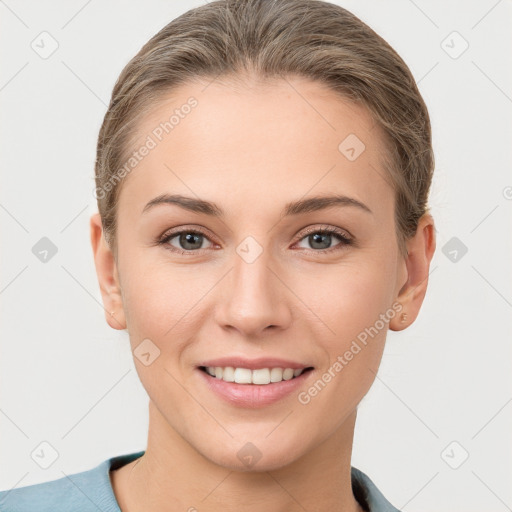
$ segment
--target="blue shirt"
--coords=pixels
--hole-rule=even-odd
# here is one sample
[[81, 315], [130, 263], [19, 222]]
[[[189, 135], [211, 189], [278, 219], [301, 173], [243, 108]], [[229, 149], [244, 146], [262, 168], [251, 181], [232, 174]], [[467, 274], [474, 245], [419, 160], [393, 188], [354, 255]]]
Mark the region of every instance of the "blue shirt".
[[[0, 492], [0, 512], [121, 512], [111, 485], [109, 471], [117, 469], [142, 456], [146, 451], [132, 453], [116, 456], [106, 460], [92, 469], [55, 480], [13, 489]], [[390, 504], [368, 476], [357, 468], [351, 467], [352, 488], [355, 498], [367, 512], [401, 512]]]

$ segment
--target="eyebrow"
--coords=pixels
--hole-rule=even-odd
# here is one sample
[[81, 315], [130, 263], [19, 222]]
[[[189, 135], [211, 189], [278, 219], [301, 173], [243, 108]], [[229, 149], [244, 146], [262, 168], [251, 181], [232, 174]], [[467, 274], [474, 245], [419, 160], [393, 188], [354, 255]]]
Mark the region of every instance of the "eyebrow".
[[[325, 209], [335, 206], [351, 206], [362, 210], [368, 213], [373, 214], [369, 207], [354, 198], [343, 195], [330, 195], [326, 196], [318, 196], [287, 203], [284, 208], [282, 214], [283, 217], [308, 213]], [[190, 211], [220, 218], [224, 217], [224, 212], [216, 203], [200, 199], [179, 195], [163, 194], [153, 199], [147, 203], [142, 212], [144, 214], [155, 206], [164, 204], [175, 205]]]

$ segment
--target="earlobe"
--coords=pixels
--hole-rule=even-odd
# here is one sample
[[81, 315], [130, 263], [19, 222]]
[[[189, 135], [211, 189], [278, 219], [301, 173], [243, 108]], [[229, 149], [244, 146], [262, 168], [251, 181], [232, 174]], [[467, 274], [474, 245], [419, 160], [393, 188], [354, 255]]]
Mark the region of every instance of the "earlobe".
[[94, 260], [100, 289], [103, 301], [106, 321], [113, 329], [122, 330], [126, 329], [126, 324], [117, 267], [113, 254], [105, 239], [101, 222], [101, 218], [99, 213], [94, 213], [90, 219], [90, 234]]
[[396, 298], [396, 302], [400, 303], [402, 308], [398, 314], [390, 321], [389, 326], [390, 330], [397, 331], [403, 330], [413, 323], [418, 315], [426, 293], [428, 282], [430, 264], [436, 247], [434, 222], [432, 216], [426, 212], [420, 219], [418, 223], [418, 227], [415, 235], [407, 241], [407, 245], [408, 253], [405, 259], [407, 274], [407, 281], [401, 288]]

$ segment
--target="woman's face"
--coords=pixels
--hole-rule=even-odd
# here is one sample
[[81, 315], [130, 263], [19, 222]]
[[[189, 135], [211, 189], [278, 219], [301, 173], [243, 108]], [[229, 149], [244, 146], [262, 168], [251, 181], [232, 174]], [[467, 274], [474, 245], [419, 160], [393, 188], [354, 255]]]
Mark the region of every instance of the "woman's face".
[[[244, 453], [259, 458], [257, 468], [267, 469], [288, 464], [315, 448], [342, 427], [371, 386], [381, 360], [389, 319], [399, 315], [399, 293], [407, 278], [407, 267], [397, 247], [394, 218], [394, 195], [382, 166], [383, 147], [380, 132], [365, 109], [344, 101], [317, 82], [292, 78], [265, 85], [254, 82], [245, 87], [206, 82], [183, 85], [155, 107], [137, 127], [137, 162], [123, 183], [118, 210], [118, 275], [123, 303], [115, 317], [128, 328], [137, 372], [151, 400], [153, 434], [163, 436], [171, 429], [209, 460], [226, 467], [242, 468]], [[304, 373], [291, 392], [277, 400], [228, 399], [211, 390], [212, 378], [198, 367], [218, 358], [276, 358], [314, 369]], [[216, 216], [204, 208], [193, 211], [173, 203], [147, 204], [165, 193], [213, 203], [223, 212]], [[329, 196], [350, 198], [320, 209], [307, 200]], [[270, 384], [238, 384], [272, 396]], [[233, 384], [225, 384], [228, 393], [236, 394]], [[340, 233], [317, 233], [324, 228]]]

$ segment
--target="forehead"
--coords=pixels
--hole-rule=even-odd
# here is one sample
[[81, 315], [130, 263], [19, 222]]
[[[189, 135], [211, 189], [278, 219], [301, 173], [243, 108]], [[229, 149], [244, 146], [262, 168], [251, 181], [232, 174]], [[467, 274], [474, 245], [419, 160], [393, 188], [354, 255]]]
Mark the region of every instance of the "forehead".
[[302, 78], [287, 78], [266, 82], [197, 81], [181, 85], [155, 103], [139, 122], [131, 151], [147, 148], [125, 178], [120, 197], [120, 209], [125, 202], [135, 207], [140, 214], [147, 201], [164, 192], [192, 195], [224, 204], [227, 211], [245, 207], [266, 209], [276, 202], [276, 196], [283, 198], [275, 208], [281, 208], [286, 201], [309, 195], [336, 191], [385, 209], [391, 200], [392, 192], [383, 165], [384, 144], [380, 127], [376, 125], [367, 109], [343, 98], [322, 84]]

